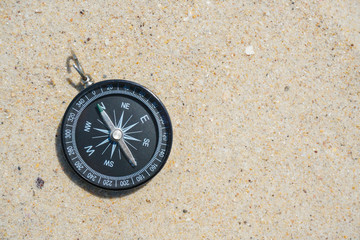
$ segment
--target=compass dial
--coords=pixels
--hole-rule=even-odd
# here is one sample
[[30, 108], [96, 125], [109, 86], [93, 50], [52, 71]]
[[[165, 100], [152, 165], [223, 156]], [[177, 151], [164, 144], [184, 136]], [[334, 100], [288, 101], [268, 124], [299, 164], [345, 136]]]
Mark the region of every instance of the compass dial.
[[70, 104], [64, 116], [61, 129], [63, 149], [69, 163], [78, 174], [87, 181], [95, 185], [103, 188], [117, 190], [133, 188], [146, 182], [158, 173], [164, 165], [170, 153], [172, 141], [172, 129], [169, 116], [164, 106], [156, 96], [144, 87], [133, 82], [122, 80], [109, 80], [95, 84], [79, 93]]

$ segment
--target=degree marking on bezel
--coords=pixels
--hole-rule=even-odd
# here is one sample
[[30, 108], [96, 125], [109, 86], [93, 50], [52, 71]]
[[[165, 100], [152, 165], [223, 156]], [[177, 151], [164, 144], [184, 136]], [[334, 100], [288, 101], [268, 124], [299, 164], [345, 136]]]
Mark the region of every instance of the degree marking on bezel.
[[[132, 92], [128, 91], [124, 86], [123, 90], [116, 90], [102, 91], [102, 87], [98, 87], [101, 89], [102, 93], [95, 95], [86, 102], [80, 109], [74, 120], [74, 124], [71, 126], [72, 128], [73, 145], [76, 155], [80, 157], [79, 159], [85, 167], [87, 167], [89, 171], [96, 175], [105, 179], [116, 181], [126, 180], [140, 174], [145, 170], [150, 177], [152, 175], [146, 171], [155, 160], [162, 162], [154, 157], [159, 153], [160, 148], [159, 144], [164, 145], [169, 145], [161, 143], [161, 138], [163, 131], [162, 125], [158, 119], [162, 117], [158, 115], [161, 111], [156, 113], [153, 109], [158, 109], [150, 103], [144, 101], [145, 99], [140, 95], [136, 94], [136, 91]], [[133, 97], [143, 103], [150, 111], [153, 115], [156, 121], [159, 137], [157, 148], [151, 159], [149, 160], [148, 164], [138, 171], [130, 175], [125, 176], [121, 177], [116, 177], [108, 176], [101, 174], [89, 167], [86, 163], [82, 158], [79, 153], [76, 145], [75, 134], [77, 122], [83, 110], [91, 103], [95, 100], [103, 96], [110, 95], [113, 94], [121, 94]], [[86, 96], [87, 93], [83, 94]], [[79, 97], [80, 99], [83, 95]], [[154, 174], [158, 173], [156, 171]]]

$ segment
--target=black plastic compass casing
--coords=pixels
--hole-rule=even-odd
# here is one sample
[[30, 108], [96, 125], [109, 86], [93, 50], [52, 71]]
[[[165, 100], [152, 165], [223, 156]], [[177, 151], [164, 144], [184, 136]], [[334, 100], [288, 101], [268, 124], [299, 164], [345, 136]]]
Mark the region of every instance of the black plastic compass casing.
[[[134, 188], [144, 184], [158, 174], [165, 164], [170, 154], [173, 135], [170, 117], [165, 107], [158, 97], [145, 87], [133, 82], [125, 80], [106, 80], [92, 85], [79, 93], [70, 103], [63, 117], [61, 129], [61, 138], [64, 154], [69, 164], [77, 174], [89, 183], [101, 188], [113, 190], [122, 190]], [[124, 134], [124, 140], [135, 158], [137, 165], [133, 166], [118, 143], [111, 136], [111, 132], [101, 115], [98, 106], [108, 114], [111, 120]]]

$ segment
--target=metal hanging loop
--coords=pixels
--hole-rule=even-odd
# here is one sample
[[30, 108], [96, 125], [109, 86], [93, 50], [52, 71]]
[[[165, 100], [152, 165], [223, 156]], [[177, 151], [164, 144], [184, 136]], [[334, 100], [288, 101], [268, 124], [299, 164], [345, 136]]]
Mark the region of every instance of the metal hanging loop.
[[77, 57], [73, 51], [70, 52], [72, 52], [72, 56], [68, 59], [74, 61], [74, 64], [72, 65], [79, 74], [80, 74], [81, 78], [80, 80], [82, 84], [86, 87], [88, 87], [94, 83], [90, 75], [85, 73]]

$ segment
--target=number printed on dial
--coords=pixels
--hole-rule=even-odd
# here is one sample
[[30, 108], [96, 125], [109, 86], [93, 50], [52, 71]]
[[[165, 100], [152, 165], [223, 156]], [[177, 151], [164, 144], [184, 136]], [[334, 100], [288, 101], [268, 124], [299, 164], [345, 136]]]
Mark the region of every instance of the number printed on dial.
[[156, 96], [141, 85], [126, 80], [109, 80], [94, 84], [78, 94], [70, 104], [63, 118], [61, 133], [64, 152], [69, 163], [78, 174], [88, 182], [102, 188], [117, 190], [133, 188], [146, 182], [158, 173], [164, 165], [170, 153], [172, 142], [172, 128], [169, 116], [164, 106]]

